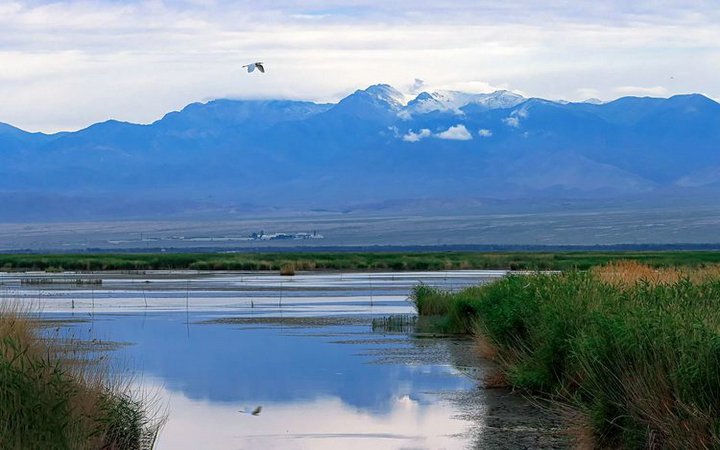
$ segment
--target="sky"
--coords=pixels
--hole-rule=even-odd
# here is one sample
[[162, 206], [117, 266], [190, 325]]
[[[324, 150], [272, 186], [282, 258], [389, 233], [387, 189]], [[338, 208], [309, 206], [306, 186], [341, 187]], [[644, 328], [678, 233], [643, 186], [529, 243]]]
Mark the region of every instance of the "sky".
[[[482, 93], [505, 88], [528, 96], [576, 101], [594, 98], [609, 100], [627, 95], [658, 96], [695, 92], [720, 100], [720, 11], [715, 0], [599, 1], [473, 0], [435, 1], [413, 0], [279, 0], [273, 1], [241, 0], [131, 1], [112, 0], [47, 2], [0, 0], [0, 121], [31, 131], [75, 130], [109, 118], [147, 124], [192, 102], [223, 98], [283, 98], [333, 102], [361, 87], [386, 82], [408, 94], [444, 88]], [[241, 65], [259, 60], [266, 63], [267, 73], [245, 73]]]

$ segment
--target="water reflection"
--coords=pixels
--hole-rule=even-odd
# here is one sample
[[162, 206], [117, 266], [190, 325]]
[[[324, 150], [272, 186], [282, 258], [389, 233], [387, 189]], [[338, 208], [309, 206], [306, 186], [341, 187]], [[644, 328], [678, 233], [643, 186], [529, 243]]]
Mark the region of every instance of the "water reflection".
[[[449, 362], [468, 351], [450, 340], [416, 339], [404, 334], [384, 335], [372, 332], [371, 317], [391, 312], [412, 313], [412, 306], [405, 300], [412, 278], [374, 280], [382, 293], [372, 293], [372, 304], [365, 296], [364, 287], [352, 287], [363, 275], [345, 276], [331, 276], [336, 289], [331, 296], [316, 295], [307, 286], [321, 286], [329, 280], [305, 279], [305, 286], [277, 303], [277, 292], [272, 290], [280, 277], [264, 279], [264, 296], [251, 297], [258, 302], [249, 307], [247, 292], [260, 293], [256, 285], [251, 291], [233, 290], [234, 279], [195, 281], [195, 290], [182, 290], [183, 281], [167, 279], [150, 302], [165, 302], [162, 308], [138, 308], [143, 283], [130, 286], [124, 280], [116, 290], [106, 285], [101, 296], [92, 291], [95, 307], [68, 309], [64, 302], [80, 293], [86, 301], [87, 289], [53, 289], [44, 317], [77, 320], [66, 324], [67, 332], [78, 338], [131, 343], [115, 350], [112, 355], [115, 369], [140, 381], [144, 389], [157, 393], [169, 408], [169, 421], [160, 438], [160, 449], [230, 448], [267, 449], [341, 448], [416, 449], [466, 448], [484, 421], [460, 416], [459, 404], [449, 400], [451, 393], [475, 391], [476, 379], [466, 376]], [[263, 412], [256, 417], [237, 411], [263, 405]], [[482, 411], [484, 400], [475, 398], [474, 412]], [[464, 283], [478, 278], [463, 273]], [[325, 320], [303, 322], [310, 316]], [[230, 319], [221, 324], [215, 319]], [[427, 282], [443, 280], [430, 277]]]
[[[250, 325], [202, 324], [205, 320], [222, 316], [217, 314], [190, 314], [190, 334], [185, 324], [188, 317], [183, 313], [153, 313], [145, 315], [97, 315], [93, 329], [85, 323], [72, 325], [74, 335], [81, 338], [90, 337], [104, 341], [129, 342], [134, 344], [117, 349], [116, 359], [124, 364], [132, 362], [134, 373], [161, 379], [168, 389], [181, 392], [190, 399], [224, 402], [246, 401], [275, 402], [309, 400], [321, 397], [337, 397], [350, 406], [385, 413], [394, 397], [412, 396], [419, 402], [428, 403], [422, 393], [448, 389], [463, 389], [473, 384], [450, 366], [421, 366], [397, 364], [372, 364], [376, 352], [398, 351], [413, 346], [412, 339], [406, 336], [383, 337], [372, 333], [369, 324], [350, 326], [328, 326], [320, 328], [284, 327], [279, 319], [277, 325]], [[443, 341], [435, 341], [435, 346], [442, 351]], [[338, 339], [345, 339], [345, 343], [337, 343]]]
[[[418, 355], [447, 354], [450, 342], [438, 340], [417, 341], [405, 335], [381, 335], [373, 333], [369, 323], [354, 325], [331, 325], [319, 327], [284, 326], [279, 318], [276, 325], [206, 323], [208, 319], [227, 316], [221, 313], [155, 313], [144, 314], [97, 314], [91, 328], [88, 322], [69, 324], [69, 332], [78, 337], [132, 343], [113, 352], [120, 371], [129, 363], [145, 390], [158, 393], [168, 405], [170, 416], [160, 441], [160, 448], [176, 449], [217, 448], [314, 448], [463, 448], [470, 422], [454, 417], [455, 407], [444, 398], [444, 393], [471, 389], [475, 383], [450, 365], [417, 359]], [[257, 417], [237, 412], [250, 409], [263, 405], [263, 412]], [[62, 320], [68, 314], [53, 315]]]
[[[46, 312], [60, 312], [71, 311], [77, 313], [171, 311], [190, 309], [196, 311], [223, 311], [234, 310], [238, 313], [279, 314], [281, 305], [285, 314], [308, 315], [357, 314], [361, 313], [382, 314], [408, 312], [412, 309], [406, 301], [409, 290], [419, 283], [451, 289], [489, 281], [505, 275], [505, 271], [449, 271], [441, 272], [327, 274], [308, 274], [285, 277], [273, 274], [264, 274], [176, 272], [148, 272], [131, 276], [119, 273], [80, 274], [74, 273], [49, 274], [41, 273], [0, 273], [0, 296], [30, 303]], [[78, 280], [92, 280], [99, 284], [74, 284]]]
[[376, 414], [350, 406], [337, 397], [322, 397], [306, 401], [271, 403], [264, 404], [263, 413], [256, 417], [238, 413], [245, 405], [241, 403], [218, 403], [191, 399], [181, 394], [173, 393], [169, 395], [171, 419], [162, 434], [158, 449], [236, 448], [259, 449], [393, 449], [404, 448], [427, 449], [449, 449], [464, 448], [466, 444], [457, 436], [465, 434], [468, 424], [464, 420], [453, 418], [453, 405], [445, 402], [438, 402], [431, 407], [425, 406], [407, 396], [391, 398], [385, 413]]

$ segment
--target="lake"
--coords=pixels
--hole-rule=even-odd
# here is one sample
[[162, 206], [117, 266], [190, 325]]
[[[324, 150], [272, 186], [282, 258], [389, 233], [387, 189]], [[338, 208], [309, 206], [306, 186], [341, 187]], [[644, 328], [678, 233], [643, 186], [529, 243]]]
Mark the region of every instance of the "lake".
[[[156, 448], [165, 449], [454, 449], [484, 447], [507, 448], [505, 444], [516, 442], [518, 447], [555, 445], [547, 436], [553, 426], [523, 398], [501, 390], [482, 389], [480, 381], [491, 364], [480, 359], [470, 340], [413, 335], [414, 309], [408, 298], [411, 287], [421, 283], [451, 289], [488, 282], [505, 275], [505, 271], [467, 271], [396, 273], [326, 273], [289, 276], [234, 272], [150, 271], [146, 272], [78, 274], [0, 273], [1, 297], [29, 305], [45, 319], [59, 321], [48, 332], [111, 345], [109, 368], [121, 377], [129, 377], [144, 392], [157, 398], [169, 416]], [[392, 315], [401, 319], [392, 327], [380, 319]], [[249, 414], [260, 405], [259, 415]]]

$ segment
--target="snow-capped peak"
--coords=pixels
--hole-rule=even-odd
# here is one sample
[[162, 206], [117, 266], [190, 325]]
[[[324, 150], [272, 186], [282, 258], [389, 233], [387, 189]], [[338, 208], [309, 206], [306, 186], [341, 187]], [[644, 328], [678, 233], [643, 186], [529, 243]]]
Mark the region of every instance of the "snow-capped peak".
[[404, 112], [411, 115], [416, 114], [422, 114], [434, 111], [444, 111], [462, 114], [461, 108], [470, 105], [477, 105], [487, 109], [509, 108], [517, 105], [526, 100], [520, 95], [509, 91], [503, 90], [496, 91], [492, 93], [480, 94], [475, 94], [446, 90], [440, 90], [431, 93], [425, 92], [420, 93], [416, 98], [408, 103]]
[[376, 84], [365, 89], [365, 92], [379, 100], [384, 101], [396, 109], [402, 109], [406, 104], [406, 99], [404, 94], [387, 84]]

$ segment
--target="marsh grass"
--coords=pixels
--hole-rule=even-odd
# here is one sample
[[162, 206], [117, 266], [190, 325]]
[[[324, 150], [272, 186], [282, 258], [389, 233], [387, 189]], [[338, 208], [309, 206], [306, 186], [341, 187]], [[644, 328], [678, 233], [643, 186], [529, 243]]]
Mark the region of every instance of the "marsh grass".
[[410, 297], [414, 304], [419, 315], [423, 316], [446, 315], [453, 300], [452, 293], [423, 284], [419, 284], [412, 289]]
[[572, 409], [588, 427], [597, 447], [646, 448], [720, 448], [720, 275], [714, 266], [693, 270], [685, 268], [660, 270], [631, 263], [622, 263], [582, 272], [510, 276], [495, 283], [454, 293], [447, 293], [425, 288], [414, 290], [419, 313], [442, 313], [447, 328], [457, 332], [476, 333], [500, 363], [510, 385], [554, 400]]
[[700, 266], [705, 264], [720, 263], [720, 251], [634, 251], [594, 252], [590, 251], [564, 252], [428, 252], [416, 251], [412, 252], [342, 252], [250, 253], [220, 254], [216, 253], [76, 254], [0, 254], [0, 270], [90, 271], [111, 270], [130, 272], [167, 269], [279, 271], [284, 264], [293, 264], [296, 271], [325, 270], [381, 270], [400, 271], [433, 270], [498, 269], [523, 270], [559, 270], [584, 269], [618, 260], [631, 260], [657, 267], [684, 265]]
[[7, 449], [138, 449], [152, 448], [162, 423], [162, 416], [150, 397], [140, 397], [129, 388], [130, 384], [109, 376], [101, 364], [80, 354], [69, 343], [41, 337], [37, 321], [28, 318], [28, 313], [13, 306], [2, 305], [0, 309], [0, 448]]

